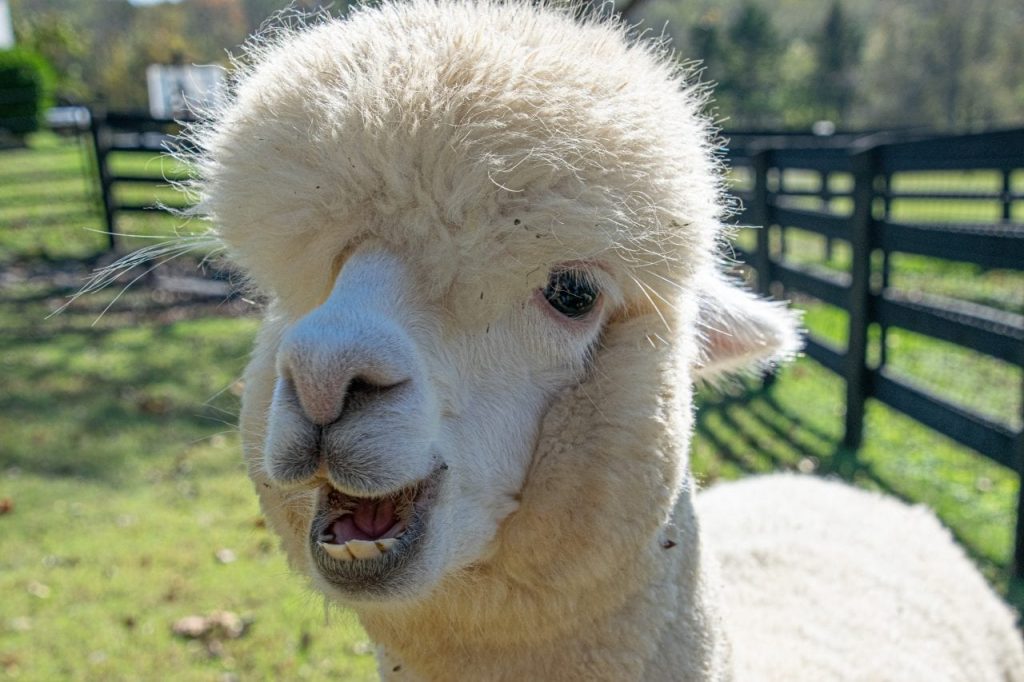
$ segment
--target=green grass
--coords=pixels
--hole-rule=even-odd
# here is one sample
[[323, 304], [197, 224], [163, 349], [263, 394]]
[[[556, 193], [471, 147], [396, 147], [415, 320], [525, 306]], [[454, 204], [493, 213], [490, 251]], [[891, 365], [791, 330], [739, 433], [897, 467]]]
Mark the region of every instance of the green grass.
[[[13, 502], [13, 510], [0, 516], [0, 674], [30, 680], [99, 680], [140, 679], [221, 680], [229, 672], [243, 679], [373, 679], [375, 666], [364, 635], [351, 615], [335, 610], [327, 626], [322, 603], [286, 567], [274, 539], [263, 526], [241, 459], [235, 427], [237, 383], [256, 327], [254, 319], [225, 317], [218, 308], [154, 307], [141, 290], [91, 326], [111, 292], [49, 320], [43, 318], [59, 302], [26, 285], [0, 304], [2, 390], [0, 401], [0, 496]], [[173, 636], [171, 626], [179, 618], [224, 609], [252, 621], [244, 637], [210, 645]], [[219, 563], [215, 553], [227, 547], [238, 557], [231, 563]]]
[[[0, 672], [33, 680], [185, 679], [216, 680], [230, 672], [242, 679], [373, 679], [374, 660], [366, 652], [366, 638], [350, 615], [337, 611], [326, 626], [321, 602], [286, 568], [274, 539], [263, 526], [240, 456], [235, 420], [239, 376], [257, 325], [253, 317], [226, 317], [218, 306], [160, 306], [141, 288], [96, 321], [113, 292], [94, 297], [47, 321], [44, 317], [59, 301], [26, 284], [0, 303], [0, 322], [8, 332], [0, 340], [4, 388], [0, 401], [0, 496], [15, 504], [0, 520]], [[933, 506], [996, 583], [1004, 590], [1017, 485], [1016, 476], [877, 404], [870, 404], [865, 445], [858, 453], [841, 448], [843, 382], [807, 359], [786, 370], [772, 389], [725, 401], [715, 392], [703, 395], [693, 456], [694, 468], [702, 483], [779, 469], [817, 471]], [[253, 621], [245, 636], [211, 646], [173, 636], [171, 627], [180, 617], [227, 609]], [[223, 565], [215, 555], [227, 547], [238, 559]]]
[[98, 232], [104, 228], [94, 181], [90, 149], [85, 142], [57, 137], [51, 134], [32, 135], [30, 148], [0, 152], [0, 265], [24, 258], [87, 258], [105, 247], [106, 237]]

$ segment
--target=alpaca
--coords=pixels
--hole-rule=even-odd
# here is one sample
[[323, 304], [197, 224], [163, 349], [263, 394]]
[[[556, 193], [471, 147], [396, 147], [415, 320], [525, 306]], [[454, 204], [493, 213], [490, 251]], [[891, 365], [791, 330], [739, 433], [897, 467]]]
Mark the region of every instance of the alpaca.
[[[887, 519], [893, 536], [862, 538], [850, 513], [821, 502], [835, 484], [778, 479], [711, 490], [698, 511], [688, 462], [693, 383], [787, 359], [798, 350], [797, 320], [780, 305], [757, 299], [717, 272], [724, 200], [710, 126], [699, 113], [704, 95], [659, 47], [631, 37], [612, 20], [575, 19], [569, 10], [488, 0], [414, 0], [357, 11], [344, 21], [322, 20], [252, 43], [236, 78], [232, 100], [194, 129], [197, 212], [209, 218], [235, 262], [269, 303], [246, 376], [241, 423], [245, 458], [263, 509], [293, 568], [329, 599], [353, 609], [377, 648], [381, 676], [393, 680], [696, 680], [759, 679], [911, 679], [901, 664], [948, 666], [935, 679], [1020, 680], [1024, 658], [1009, 615], [940, 530], [921, 513], [846, 489], [835, 495]], [[888, 544], [902, 541], [943, 558], [934, 585], [953, 577], [986, 620], [965, 618], [938, 599], [928, 620], [914, 620], [930, 606], [926, 599], [901, 601], [903, 582], [884, 579], [907, 562], [888, 563]], [[792, 591], [834, 587], [835, 561], [848, 562], [858, 593], [789, 602]], [[845, 553], [809, 550], [797, 544], [804, 531], [854, 532]], [[944, 627], [960, 634], [968, 668], [930, 643]], [[818, 603], [839, 609], [856, 601], [859, 623], [833, 613], [802, 614]], [[803, 644], [804, 623], [847, 627]], [[898, 651], [906, 627], [916, 633], [917, 653]], [[780, 544], [759, 544], [751, 529], [774, 530]], [[806, 499], [818, 523], [803, 518]], [[921, 535], [896, 539], [900, 527]], [[982, 625], [967, 633], [957, 622]], [[794, 568], [795, 586], [781, 568]]]

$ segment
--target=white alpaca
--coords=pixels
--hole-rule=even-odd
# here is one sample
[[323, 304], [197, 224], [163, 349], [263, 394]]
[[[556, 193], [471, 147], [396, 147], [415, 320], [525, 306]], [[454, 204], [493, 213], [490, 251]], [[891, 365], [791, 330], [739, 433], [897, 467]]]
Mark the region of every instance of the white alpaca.
[[793, 319], [780, 308], [743, 293], [715, 273], [721, 206], [720, 181], [697, 91], [658, 49], [626, 39], [621, 28], [523, 4], [412, 0], [285, 33], [252, 52], [231, 104], [197, 130], [200, 205], [237, 261], [271, 302], [246, 379], [242, 419], [245, 454], [265, 512], [294, 566], [328, 597], [353, 608], [378, 648], [382, 677], [405, 680], [726, 680], [884, 680], [1021, 680], [1024, 658], [1009, 615], [933, 520], [921, 512], [827, 483], [779, 478], [720, 487], [700, 501], [705, 526], [699, 528], [687, 460], [693, 379], [790, 355], [797, 345]]

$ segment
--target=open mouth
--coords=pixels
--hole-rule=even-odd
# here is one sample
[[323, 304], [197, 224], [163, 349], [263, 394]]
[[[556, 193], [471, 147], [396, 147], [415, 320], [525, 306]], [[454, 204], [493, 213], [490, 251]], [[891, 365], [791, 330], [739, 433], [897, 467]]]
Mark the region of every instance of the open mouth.
[[386, 586], [390, 578], [411, 561], [418, 552], [419, 542], [425, 531], [426, 521], [441, 475], [447, 466], [442, 464], [426, 478], [393, 493], [377, 496], [356, 496], [341, 491], [326, 483], [318, 490], [318, 503], [310, 534], [311, 554], [322, 575], [333, 584], [347, 591], [375, 591]]
[[317, 539], [319, 545], [330, 557], [342, 561], [357, 561], [373, 559], [391, 550], [408, 529], [414, 506], [422, 494], [423, 483], [402, 490], [390, 496], [373, 498], [351, 496], [332, 488], [326, 491], [326, 505], [334, 517], [325, 527]]

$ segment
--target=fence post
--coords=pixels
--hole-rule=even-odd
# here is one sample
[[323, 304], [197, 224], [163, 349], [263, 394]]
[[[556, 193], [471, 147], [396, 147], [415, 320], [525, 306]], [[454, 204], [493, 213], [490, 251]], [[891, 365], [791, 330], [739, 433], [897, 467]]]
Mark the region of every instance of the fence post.
[[772, 151], [768, 149], [760, 149], [752, 157], [751, 161], [754, 178], [753, 194], [751, 204], [751, 224], [761, 227], [757, 232], [757, 245], [752, 264], [757, 275], [757, 292], [763, 295], [769, 295], [771, 278], [771, 256], [769, 230], [773, 216], [770, 203], [767, 182], [768, 172], [772, 164]]
[[114, 216], [114, 210], [110, 176], [107, 157], [110, 144], [110, 132], [106, 125], [106, 120], [105, 112], [90, 111], [90, 127], [97, 166], [97, 175], [100, 186], [100, 194], [104, 215], [105, 225], [108, 237], [108, 246], [110, 251], [117, 251], [117, 243]]
[[[831, 203], [830, 174], [828, 171], [820, 171], [819, 176], [820, 180], [819, 197], [821, 203], [820, 208], [821, 212], [832, 213]], [[826, 237], [825, 246], [824, 257], [826, 261], [831, 261], [834, 253], [834, 242], [832, 236]]]
[[[1012, 575], [1016, 578], [1024, 580], [1024, 427], [1016, 435], [1014, 442], [1014, 452], [1016, 459], [1019, 486], [1017, 508], [1017, 514], [1014, 553], [1014, 557], [1011, 568]], [[1024, 418], [1024, 381], [1022, 381], [1022, 402], [1021, 411]], [[1020, 365], [1024, 369], [1024, 361]]]
[[1001, 194], [1002, 200], [1002, 211], [1001, 216], [1003, 221], [1009, 222], [1012, 217], [1012, 210], [1013, 200], [1011, 176], [1013, 169], [1005, 168], [1002, 174], [1002, 190]]
[[875, 195], [874, 185], [877, 169], [877, 152], [873, 147], [853, 154], [852, 161], [854, 180], [854, 210], [850, 221], [852, 257], [850, 289], [848, 346], [845, 359], [846, 397], [846, 409], [844, 445], [853, 448], [859, 447], [862, 440], [866, 398], [869, 394], [869, 369], [867, 365], [867, 348], [871, 286], [871, 257], [874, 227], [873, 206]]
[[[892, 207], [892, 174], [888, 172], [881, 176], [882, 188], [884, 194], [882, 212], [883, 219], [887, 221], [891, 219]], [[891, 279], [891, 253], [887, 250], [882, 250], [881, 294], [889, 288]], [[884, 367], [888, 360], [888, 327], [880, 324], [879, 368]]]

